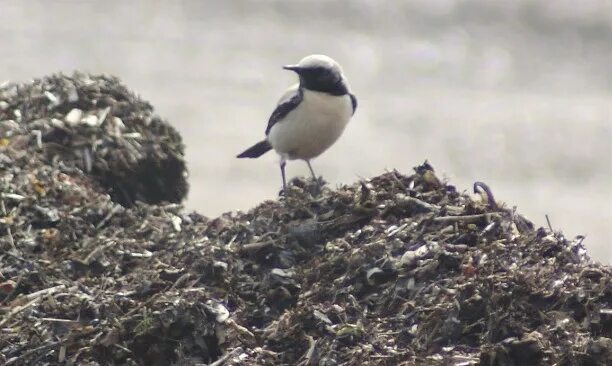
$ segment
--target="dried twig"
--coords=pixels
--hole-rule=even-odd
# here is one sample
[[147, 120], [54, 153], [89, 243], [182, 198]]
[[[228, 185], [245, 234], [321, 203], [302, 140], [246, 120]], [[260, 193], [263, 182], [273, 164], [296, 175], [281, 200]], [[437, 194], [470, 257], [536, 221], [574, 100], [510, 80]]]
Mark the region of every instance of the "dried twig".
[[[36, 299], [42, 297], [42, 296], [52, 294], [57, 292], [66, 288], [66, 285], [61, 284], [63, 285], [59, 285], [52, 287], [44, 289], [25, 295], [26, 299]], [[75, 288], [77, 287], [72, 287]]]
[[493, 217], [498, 217], [498, 215], [490, 213], [483, 214], [470, 215], [454, 216], [447, 216], [437, 217], [433, 219], [434, 222], [441, 223], [447, 223], [445, 224], [459, 222], [470, 224], [468, 223], [475, 223], [479, 221], [484, 219], [488, 221]]
[[397, 199], [396, 204], [399, 207], [403, 209], [408, 209], [416, 213], [425, 212], [431, 212], [436, 211], [440, 209], [440, 207], [429, 203], [414, 197], [405, 196]]
[[36, 348], [28, 350], [19, 356], [15, 358], [13, 358], [9, 360], [5, 363], [6, 366], [14, 364], [22, 364], [22, 361], [37, 353], [45, 351], [53, 348], [61, 344], [62, 344], [63, 341], [57, 341], [51, 343], [45, 344]]
[[[10, 225], [6, 224], [7, 235], [12, 249], [16, 251], [16, 247], [14, 241]], [[0, 208], [2, 212], [2, 215], [6, 217], [7, 215], [6, 207], [3, 199], [4, 195], [0, 199]]]
[[96, 225], [96, 229], [99, 229], [107, 223], [116, 213], [120, 212], [123, 207], [119, 204], [115, 204], [106, 216]]
[[553, 231], [554, 233], [554, 230], [551, 224], [551, 222], [549, 218], [548, 214], [545, 214], [545, 216], [547, 223], [548, 227], [552, 233]]
[[65, 285], [60, 285], [54, 287], [41, 290], [24, 296], [29, 302], [21, 306], [18, 306], [12, 309], [4, 318], [5, 319], [0, 320], [0, 327], [7, 323], [13, 316], [26, 309], [36, 304], [40, 299], [42, 297], [46, 295], [54, 293], [66, 287]]
[[305, 366], [318, 364], [318, 355], [317, 348], [318, 340], [313, 340], [315, 339], [311, 336], [307, 335], [306, 337], [307, 337], [309, 343], [309, 347], [305, 354], [302, 357], [303, 360], [299, 363], [300, 366], [303, 365]]
[[474, 193], [479, 193], [484, 192], [487, 198], [487, 202], [490, 208], [494, 210], [498, 210], [498, 206], [495, 200], [492, 192], [489, 186], [486, 184], [482, 182], [475, 182], [473, 186]]
[[240, 252], [246, 252], [248, 253], [257, 251], [263, 249], [268, 248], [268, 247], [273, 245], [273, 241], [268, 241], [264, 242], [259, 242], [247, 244], [242, 245], [239, 249]]
[[52, 318], [38, 318], [42, 321], [44, 321], [56, 323], [77, 324], [79, 324], [79, 321], [72, 320], [68, 319]]
[[[238, 347], [228, 352], [215, 361], [207, 365], [208, 366], [220, 366], [231, 357], [243, 351], [242, 347]], [[207, 366], [204, 364], [196, 364], [196, 366]]]
[[4, 318], [4, 319], [0, 320], [0, 327], [7, 323], [13, 316], [26, 309], [32, 306], [36, 303], [38, 302], [39, 298], [36, 298], [21, 306], [18, 306], [12, 309], [8, 312]]

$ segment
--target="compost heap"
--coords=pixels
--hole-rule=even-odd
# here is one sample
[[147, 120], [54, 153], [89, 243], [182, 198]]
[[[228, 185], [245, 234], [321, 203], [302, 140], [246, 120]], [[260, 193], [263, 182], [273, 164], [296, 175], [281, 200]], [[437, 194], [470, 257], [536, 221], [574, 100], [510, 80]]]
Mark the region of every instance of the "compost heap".
[[314, 183], [296, 178], [283, 198], [265, 202], [245, 213], [235, 211], [213, 219], [183, 211], [180, 203], [187, 191], [183, 145], [177, 131], [153, 113], [152, 107], [127, 90], [115, 77], [79, 74], [55, 75], [23, 85], [4, 84], [0, 89], [0, 365], [363, 365], [612, 365], [612, 269], [588, 259], [580, 237], [570, 240], [550, 229], [536, 228], [512, 208], [496, 201], [486, 184], [476, 183], [480, 195], [465, 194], [437, 178], [430, 164], [424, 164], [409, 175], [394, 171], [333, 190], [326, 186], [318, 193]]

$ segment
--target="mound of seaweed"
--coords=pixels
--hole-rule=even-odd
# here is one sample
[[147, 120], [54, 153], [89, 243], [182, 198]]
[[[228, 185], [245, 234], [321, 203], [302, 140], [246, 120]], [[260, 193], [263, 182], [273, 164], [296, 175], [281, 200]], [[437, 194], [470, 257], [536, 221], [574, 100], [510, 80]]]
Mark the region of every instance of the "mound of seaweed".
[[152, 106], [134, 95], [114, 77], [102, 75], [96, 76], [76, 72], [71, 76], [59, 74], [36, 80], [31, 83], [23, 85], [8, 83], [0, 87], [0, 131], [5, 138], [20, 136], [20, 141], [12, 141], [13, 148], [18, 148], [30, 155], [42, 153], [48, 163], [60, 162], [94, 175], [96, 181], [106, 187], [113, 200], [129, 207], [137, 200], [149, 203], [180, 202], [187, 194], [186, 168], [183, 153], [184, 149], [180, 135], [174, 128], [154, 114]]
[[[111, 199], [118, 185], [139, 186], [150, 182], [132, 183], [139, 175], [109, 183], [103, 169], [119, 163], [111, 148], [100, 154], [95, 141], [115, 138], [106, 124], [81, 126], [60, 125], [70, 138], [38, 138], [50, 132], [33, 133], [43, 110], [22, 91], [48, 84], [56, 76], [15, 88], [20, 91], [6, 101], [7, 86], [0, 89], [0, 127], [0, 364], [7, 365], [453, 365], [608, 365], [612, 363], [612, 268], [590, 261], [579, 237], [570, 241], [558, 232], [535, 227], [513, 209], [495, 201], [488, 186], [476, 183], [482, 195], [465, 194], [437, 178], [429, 163], [418, 167], [408, 176], [395, 171], [333, 190], [326, 187], [315, 196], [312, 182], [295, 179], [284, 198], [264, 202], [248, 212], [229, 213], [213, 219], [185, 212], [178, 203], [144, 204], [139, 196], [130, 196], [131, 205], [121, 205]], [[161, 133], [120, 148], [130, 166], [137, 170], [155, 145], [173, 153], [156, 155], [183, 162], [179, 136], [160, 121], [163, 126], [144, 133]], [[101, 100], [108, 90], [124, 90], [115, 78], [79, 76], [99, 86]], [[148, 104], [129, 97], [124, 105], [124, 117], [150, 113]], [[155, 164], [162, 182], [175, 174], [176, 165]], [[53, 112], [58, 120], [67, 121], [74, 107]], [[79, 106], [84, 115], [96, 115], [97, 105]], [[87, 141], [85, 154], [74, 141]], [[137, 127], [147, 118], [133, 117]], [[86, 155], [91, 154], [92, 169], [88, 168]]]

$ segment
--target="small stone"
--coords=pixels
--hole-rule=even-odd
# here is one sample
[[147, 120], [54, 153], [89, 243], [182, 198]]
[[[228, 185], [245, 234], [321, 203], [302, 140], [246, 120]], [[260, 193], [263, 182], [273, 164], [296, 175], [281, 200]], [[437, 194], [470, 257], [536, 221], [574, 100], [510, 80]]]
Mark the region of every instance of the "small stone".
[[51, 125], [54, 127], [59, 128], [63, 128], [65, 127], [65, 123], [61, 120], [54, 118], [52, 119], [51, 120]]
[[100, 125], [103, 124], [106, 119], [107, 116], [110, 111], [111, 108], [110, 107], [106, 107], [101, 111], [99, 113], [97, 117], [98, 117], [99, 123]]
[[80, 122], [83, 114], [82, 110], [78, 109], [79, 108], [74, 108], [66, 115], [64, 119], [67, 124], [72, 127], [73, 126]]
[[213, 263], [213, 267], [222, 271], [227, 271], [228, 267], [228, 265], [226, 262], [220, 261], [214, 261]]
[[121, 118], [117, 117], [114, 117], [112, 118], [113, 124], [116, 130], [121, 131], [125, 129], [125, 127], [126, 127]]
[[382, 269], [378, 267], [370, 268], [366, 273], [366, 278], [369, 285], [374, 286], [380, 285], [395, 279], [397, 275], [396, 271], [392, 269]]
[[216, 301], [211, 300], [207, 300], [206, 305], [209, 311], [215, 315], [215, 320], [219, 323], [223, 323], [227, 320], [229, 319], [230, 313], [228, 309], [222, 304]]
[[78, 93], [76, 87], [72, 86], [68, 91], [67, 101], [71, 103], [74, 103], [78, 101], [79, 99]]
[[173, 215], [172, 214], [171, 220], [173, 228], [176, 232], [181, 232], [182, 228], [181, 229], [182, 220], [180, 217]]
[[402, 256], [400, 260], [400, 265], [403, 266], [411, 266], [416, 263], [418, 257], [417, 256], [415, 252], [416, 251], [406, 251]]
[[284, 270], [280, 268], [273, 268], [271, 271], [271, 275], [273, 275], [284, 278], [289, 278], [293, 277], [294, 273], [292, 271], [288, 270]]
[[316, 309], [313, 312], [314, 317], [323, 322], [329, 325], [332, 325], [333, 323], [326, 314]]
[[56, 96], [52, 93], [48, 91], [45, 91], [44, 93], [50, 103], [48, 106], [49, 110], [50, 109], [57, 107], [60, 103], [60, 101], [57, 96]]
[[81, 120], [81, 123], [91, 127], [97, 127], [99, 124], [99, 120], [97, 116], [95, 115], [89, 115], [87, 116]]

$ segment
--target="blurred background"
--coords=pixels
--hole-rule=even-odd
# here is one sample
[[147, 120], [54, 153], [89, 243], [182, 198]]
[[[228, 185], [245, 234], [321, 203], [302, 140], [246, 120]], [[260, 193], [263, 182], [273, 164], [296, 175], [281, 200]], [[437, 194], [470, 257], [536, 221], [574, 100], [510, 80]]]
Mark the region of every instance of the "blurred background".
[[[353, 182], [394, 168], [406, 173], [427, 159], [460, 190], [469, 190], [476, 179], [488, 183], [498, 199], [514, 206], [538, 225], [546, 225], [545, 214], [549, 215], [553, 227], [571, 237], [583, 233], [592, 258], [612, 264], [612, 0], [515, 0], [511, 2], [483, 0], [303, 1], [122, 1], [94, 0], [90, 1], [0, 0], [0, 79], [22, 82], [58, 71], [69, 72], [73, 70], [115, 74], [156, 108], [157, 112], [180, 130], [186, 142], [191, 188], [187, 206], [211, 217], [235, 209], [245, 210], [266, 199], [274, 199], [281, 186], [277, 157], [270, 153], [257, 160], [237, 160], [233, 156], [263, 137], [267, 120], [279, 96], [296, 77], [280, 67], [312, 53], [325, 53], [340, 62], [360, 103], [356, 115], [337, 144], [313, 162], [315, 170], [334, 186]], [[289, 177], [309, 173], [301, 161], [288, 164]]]

